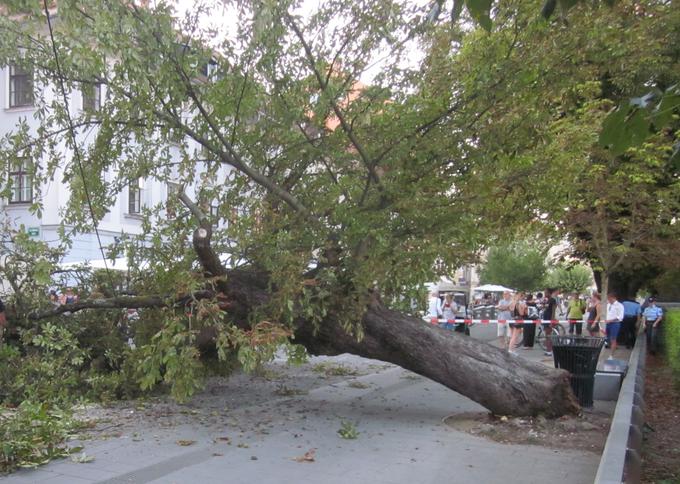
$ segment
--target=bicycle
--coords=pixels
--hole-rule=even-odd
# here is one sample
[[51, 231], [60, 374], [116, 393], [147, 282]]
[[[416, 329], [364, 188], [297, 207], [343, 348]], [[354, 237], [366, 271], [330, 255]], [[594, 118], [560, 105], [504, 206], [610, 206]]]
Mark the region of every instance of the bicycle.
[[[535, 338], [535, 342], [544, 350], [548, 349], [547, 348], [546, 342], [547, 338], [544, 329], [544, 325], [539, 323], [536, 333]], [[558, 323], [553, 325], [552, 326], [552, 335], [565, 336], [565, 327]]]

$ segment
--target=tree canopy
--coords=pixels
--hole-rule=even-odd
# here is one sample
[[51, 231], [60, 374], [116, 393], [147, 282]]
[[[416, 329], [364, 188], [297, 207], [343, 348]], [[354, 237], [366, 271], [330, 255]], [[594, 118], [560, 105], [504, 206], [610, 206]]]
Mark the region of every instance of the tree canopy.
[[[274, 348], [293, 339], [314, 351], [349, 351], [411, 367], [501, 412], [572, 412], [569, 398], [557, 399], [567, 388], [564, 377], [493, 352], [503, 368], [502, 383], [481, 388], [445, 370], [451, 366], [474, 368], [483, 349], [442, 335], [384, 307], [380, 300], [398, 299], [405, 290], [476, 258], [485, 246], [521, 233], [574, 237], [582, 253], [608, 271], [621, 260], [650, 257], [676, 238], [677, 174], [666, 161], [677, 134], [671, 129], [658, 130], [649, 142], [620, 154], [598, 145], [599, 131], [615, 104], [649, 83], [666, 84], [677, 72], [678, 10], [675, 3], [622, 1], [610, 8], [574, 7], [579, 21], [539, 17], [540, 3], [532, 0], [509, 0], [495, 4], [491, 26], [476, 2], [466, 2], [468, 12], [487, 29], [467, 23], [437, 23], [426, 7], [406, 1], [323, 2], [316, 11], [303, 15], [297, 1], [227, 2], [240, 19], [231, 34], [218, 36], [198, 21], [210, 10], [202, 5], [179, 20], [166, 1], [143, 7], [129, 1], [61, 0], [47, 30], [45, 13], [35, 2], [4, 1], [10, 15], [0, 15], [0, 65], [17, 64], [33, 70], [37, 93], [34, 129], [26, 119], [0, 141], [1, 168], [28, 158], [37, 189], [51, 179], [64, 179], [70, 190], [62, 228], [64, 248], [75, 231], [91, 231], [112, 207], [121, 190], [142, 177], [196, 187], [193, 199], [186, 191], [144, 211], [141, 236], [127, 235], [108, 251], [147, 265], [132, 264], [135, 298], [90, 298], [89, 308], [132, 307], [156, 297], [148, 338], [139, 346], [139, 380], [146, 389], [161, 381], [174, 385], [179, 396], [194, 391], [204, 336], [222, 361], [234, 354], [247, 369], [272, 356]], [[105, 87], [101, 110], [77, 112], [68, 106], [76, 91], [96, 83]], [[214, 229], [205, 211], [214, 201], [229, 224]], [[49, 309], [39, 284], [32, 294], [38, 311]], [[168, 205], [183, 204], [186, 216], [164, 218]], [[30, 312], [20, 312], [15, 320], [27, 327], [33, 326]], [[525, 384], [536, 371], [546, 376], [536, 388]], [[456, 361], [434, 361], [426, 355], [449, 353]], [[219, 257], [226, 254], [236, 267], [226, 268]], [[32, 211], [43, 210], [38, 191]]]
[[557, 288], [566, 293], [572, 293], [574, 292], [582, 294], [593, 284], [593, 280], [592, 271], [586, 266], [580, 264], [572, 265], [561, 264], [553, 268], [548, 272], [546, 280], [548, 287]]
[[506, 245], [493, 247], [489, 250], [485, 261], [480, 268], [480, 279], [482, 283], [490, 283], [497, 284], [523, 291], [535, 291], [544, 288], [545, 280], [548, 267], [546, 260], [547, 252], [526, 242], [517, 242]]

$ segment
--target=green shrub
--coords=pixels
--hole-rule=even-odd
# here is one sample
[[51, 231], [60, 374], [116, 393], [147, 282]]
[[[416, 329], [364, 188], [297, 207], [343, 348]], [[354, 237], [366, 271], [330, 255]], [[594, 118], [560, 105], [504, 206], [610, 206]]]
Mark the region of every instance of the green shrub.
[[680, 384], [680, 310], [675, 309], [667, 312], [663, 323], [665, 336], [666, 355], [669, 366], [672, 368], [676, 381]]
[[0, 472], [8, 472], [20, 467], [33, 467], [44, 464], [55, 458], [63, 457], [78, 449], [71, 449], [64, 443], [68, 437], [78, 426], [77, 422], [71, 418], [69, 414], [46, 403], [34, 403], [25, 400], [17, 409], [0, 408]]

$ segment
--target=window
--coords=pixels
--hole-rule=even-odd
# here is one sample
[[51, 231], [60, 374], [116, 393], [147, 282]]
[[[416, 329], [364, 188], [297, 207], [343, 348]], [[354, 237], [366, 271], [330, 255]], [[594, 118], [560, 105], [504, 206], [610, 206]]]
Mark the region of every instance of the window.
[[97, 112], [101, 107], [101, 83], [84, 83], [82, 86], [82, 107], [84, 111]]
[[13, 169], [10, 173], [11, 189], [9, 203], [31, 203], [33, 199], [32, 178], [29, 172], [29, 163], [25, 160], [20, 160], [14, 164]]
[[143, 193], [143, 183], [142, 179], [138, 179], [129, 185], [128, 196], [128, 214], [135, 215], [141, 214], [141, 210], [143, 205], [142, 201]]
[[212, 226], [216, 228], [219, 224], [219, 206], [215, 204], [211, 204], [210, 207], [210, 219], [212, 222]]
[[168, 182], [167, 185], [167, 194], [166, 213], [168, 219], [172, 219], [176, 218], [177, 214], [177, 210], [178, 200], [177, 196], [180, 191], [180, 186], [178, 183]]
[[34, 99], [33, 94], [33, 72], [29, 69], [25, 69], [21, 66], [11, 65], [9, 68], [9, 108], [28, 106], [33, 106]]

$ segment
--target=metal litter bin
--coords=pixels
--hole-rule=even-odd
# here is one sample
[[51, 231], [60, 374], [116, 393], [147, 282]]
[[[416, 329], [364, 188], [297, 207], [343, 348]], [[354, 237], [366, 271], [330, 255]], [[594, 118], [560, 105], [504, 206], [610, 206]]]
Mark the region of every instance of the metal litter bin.
[[582, 407], [593, 407], [594, 380], [600, 352], [605, 343], [605, 338], [564, 335], [551, 335], [553, 346], [553, 354], [555, 367], [567, 370], [571, 375], [570, 380], [572, 389]]

